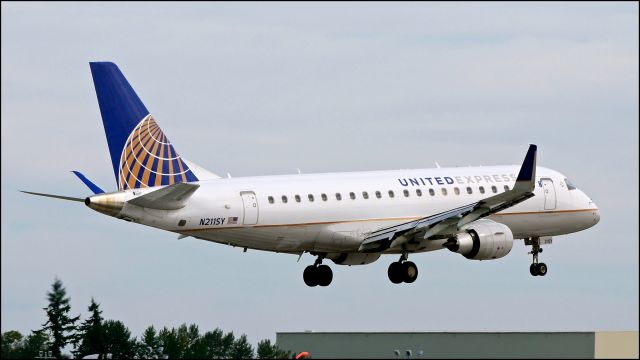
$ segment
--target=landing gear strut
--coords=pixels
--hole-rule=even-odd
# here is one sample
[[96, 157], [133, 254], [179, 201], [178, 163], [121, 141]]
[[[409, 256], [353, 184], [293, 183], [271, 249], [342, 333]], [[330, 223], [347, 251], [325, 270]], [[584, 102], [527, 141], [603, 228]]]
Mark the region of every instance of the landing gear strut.
[[333, 276], [332, 271], [330, 267], [326, 265], [322, 265], [322, 257], [319, 255], [314, 264], [306, 267], [303, 273], [303, 278], [306, 285], [312, 287], [319, 285], [320, 286], [328, 286], [332, 281]]
[[391, 282], [395, 284], [398, 284], [402, 282], [409, 283], [413, 283], [417, 278], [418, 274], [418, 270], [416, 265], [412, 261], [407, 261], [408, 255], [405, 251], [403, 253], [398, 261], [390, 264], [388, 270], [388, 276]]
[[533, 238], [531, 238], [532, 251], [528, 253], [532, 255], [532, 263], [530, 266], [530, 274], [533, 276], [545, 276], [547, 273], [547, 267], [545, 263], [538, 263], [538, 254], [543, 252], [543, 250], [540, 246], [540, 240], [537, 236]]

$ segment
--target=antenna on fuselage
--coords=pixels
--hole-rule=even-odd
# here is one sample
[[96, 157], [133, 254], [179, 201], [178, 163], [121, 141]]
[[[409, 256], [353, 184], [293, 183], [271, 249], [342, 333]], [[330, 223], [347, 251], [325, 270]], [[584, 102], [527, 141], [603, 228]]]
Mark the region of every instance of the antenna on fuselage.
[[437, 168], [441, 168], [441, 167], [438, 162], [436, 162], [434, 161], [435, 164]]

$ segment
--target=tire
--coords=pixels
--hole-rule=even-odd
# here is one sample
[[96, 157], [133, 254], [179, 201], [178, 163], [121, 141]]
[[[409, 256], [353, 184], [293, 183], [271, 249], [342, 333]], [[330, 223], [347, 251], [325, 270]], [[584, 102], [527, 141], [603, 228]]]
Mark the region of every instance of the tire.
[[538, 274], [538, 273], [537, 269], [536, 264], [531, 264], [530, 269], [530, 274], [533, 276], [537, 276]]
[[319, 286], [323, 286], [324, 287], [330, 285], [333, 277], [332, 270], [329, 266], [325, 265], [319, 265], [316, 270], [317, 278], [317, 282]]
[[537, 266], [536, 270], [539, 276], [545, 276], [547, 273], [548, 269], [545, 263], [539, 263]]
[[407, 262], [402, 263], [402, 269], [403, 281], [406, 283], [412, 283], [417, 279], [418, 275], [418, 269], [417, 267], [414, 263], [410, 261], [405, 261]]
[[391, 282], [395, 284], [399, 284], [403, 281], [402, 270], [403, 270], [402, 263], [398, 262], [394, 262], [389, 265], [388, 272], [388, 276]]
[[306, 285], [310, 287], [313, 287], [318, 285], [318, 272], [316, 267], [312, 265], [306, 267], [303, 273], [303, 278]]

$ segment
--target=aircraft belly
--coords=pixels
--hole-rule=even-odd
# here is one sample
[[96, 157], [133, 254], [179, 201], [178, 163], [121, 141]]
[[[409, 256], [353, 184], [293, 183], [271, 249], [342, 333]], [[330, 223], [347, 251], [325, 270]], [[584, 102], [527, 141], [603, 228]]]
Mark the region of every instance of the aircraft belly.
[[328, 252], [356, 252], [367, 232], [397, 223], [398, 220], [391, 221], [387, 220], [376, 220], [374, 221], [351, 221], [332, 224], [313, 224], [282, 226], [262, 226], [204, 229], [191, 232], [192, 236], [206, 240], [229, 245], [278, 252], [298, 252], [305, 251]]
[[194, 236], [203, 239], [234, 246], [245, 247], [255, 249], [279, 252], [297, 252], [306, 250], [312, 247], [312, 242], [305, 238], [305, 231], [304, 227], [290, 229], [285, 232], [282, 228], [268, 227], [251, 227], [241, 228], [237, 228], [202, 230], [192, 235]]

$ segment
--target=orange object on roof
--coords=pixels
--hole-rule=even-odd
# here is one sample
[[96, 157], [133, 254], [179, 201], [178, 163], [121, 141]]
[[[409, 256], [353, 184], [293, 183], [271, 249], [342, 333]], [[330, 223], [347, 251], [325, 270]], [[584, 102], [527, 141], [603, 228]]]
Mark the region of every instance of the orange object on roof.
[[295, 359], [305, 359], [309, 358], [310, 355], [309, 352], [303, 351], [296, 355]]

